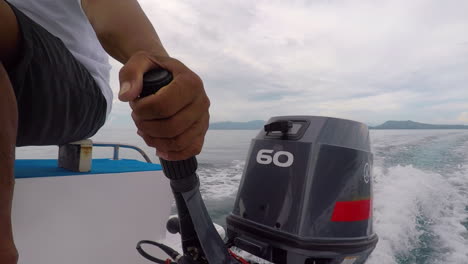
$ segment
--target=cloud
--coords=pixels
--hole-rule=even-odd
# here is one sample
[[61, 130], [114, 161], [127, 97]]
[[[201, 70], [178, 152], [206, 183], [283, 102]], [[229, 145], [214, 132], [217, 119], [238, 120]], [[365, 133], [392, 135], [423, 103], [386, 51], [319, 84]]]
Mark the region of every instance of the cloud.
[[[299, 114], [311, 114], [330, 115], [375, 123], [391, 119], [414, 119], [418, 121], [453, 120], [468, 99], [468, 33], [467, 1], [457, 0], [449, 2], [430, 0], [334, 1], [288, 1], [206, 0], [202, 1], [184, 0], [163, 1], [141, 0], [140, 3], [157, 30], [165, 46], [171, 55], [181, 60], [201, 76], [212, 102], [211, 115], [213, 121], [228, 120], [265, 119], [274, 115]], [[119, 64], [113, 61], [113, 77], [117, 76]], [[120, 104], [115, 104], [114, 109], [129, 110]], [[112, 86], [118, 89], [118, 82], [113, 82]]]

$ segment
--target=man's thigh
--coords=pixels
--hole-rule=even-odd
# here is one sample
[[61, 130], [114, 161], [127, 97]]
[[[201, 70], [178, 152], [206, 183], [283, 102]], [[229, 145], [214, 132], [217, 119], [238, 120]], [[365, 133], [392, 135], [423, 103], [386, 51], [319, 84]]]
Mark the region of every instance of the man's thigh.
[[0, 0], [0, 57], [0, 61], [7, 67], [14, 62], [14, 61], [18, 56], [20, 37], [19, 27], [14, 13], [11, 8], [4, 0]]
[[[13, 62], [10, 67], [6, 67], [16, 97], [18, 109], [18, 119], [17, 146], [34, 145], [55, 145], [68, 143], [92, 136], [104, 123], [106, 116], [106, 101], [100, 89], [92, 76], [88, 71], [71, 53], [62, 41], [37, 23], [12, 4], [9, 8], [13, 11], [19, 29], [20, 39], [12, 49], [17, 49], [17, 58]], [[7, 15], [11, 17], [8, 10], [4, 8]], [[5, 53], [10, 55], [12, 50]], [[6, 27], [3, 31], [10, 31]], [[0, 0], [3, 7], [4, 1]]]

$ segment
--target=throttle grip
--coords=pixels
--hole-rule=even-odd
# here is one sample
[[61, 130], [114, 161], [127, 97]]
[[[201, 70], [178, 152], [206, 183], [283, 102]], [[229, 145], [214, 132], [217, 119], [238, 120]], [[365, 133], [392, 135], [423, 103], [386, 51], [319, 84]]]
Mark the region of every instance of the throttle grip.
[[[191, 157], [187, 159], [180, 161], [168, 161], [161, 158], [160, 159], [161, 164], [163, 168], [164, 174], [171, 180], [180, 180], [188, 178], [194, 175], [196, 171], [198, 166], [197, 161], [195, 157]], [[169, 84], [173, 79], [172, 73], [164, 69], [160, 68], [158, 69], [154, 69], [144, 74], [143, 79], [143, 84], [142, 91], [140, 95], [141, 98], [151, 95], [159, 91], [163, 87]]]

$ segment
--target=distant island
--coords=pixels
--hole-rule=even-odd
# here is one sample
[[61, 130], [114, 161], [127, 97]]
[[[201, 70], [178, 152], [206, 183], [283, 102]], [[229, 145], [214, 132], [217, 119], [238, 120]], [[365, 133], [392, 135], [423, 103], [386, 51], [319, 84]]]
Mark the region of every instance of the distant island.
[[[375, 126], [369, 126], [369, 129], [468, 129], [468, 126], [462, 125], [446, 125], [426, 124], [412, 121], [408, 120], [409, 121], [387, 121], [381, 125]], [[211, 123], [209, 129], [214, 130], [257, 130], [262, 129], [266, 121], [260, 120], [252, 120], [254, 121], [242, 122], [232, 122], [228, 121]]]
[[212, 123], [209, 125], [209, 129], [216, 130], [257, 130], [262, 129], [266, 121], [260, 120], [252, 120], [254, 121], [242, 122], [231, 122], [229, 121]]
[[368, 127], [371, 129], [468, 129], [468, 126], [462, 125], [446, 125], [426, 124], [412, 121], [408, 120], [409, 121], [387, 121], [384, 123], [380, 125], [372, 127]]

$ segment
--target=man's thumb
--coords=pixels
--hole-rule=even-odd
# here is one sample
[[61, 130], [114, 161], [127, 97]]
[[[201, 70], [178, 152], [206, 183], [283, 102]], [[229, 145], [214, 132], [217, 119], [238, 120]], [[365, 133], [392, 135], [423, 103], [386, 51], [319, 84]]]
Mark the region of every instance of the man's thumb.
[[119, 100], [126, 102], [131, 101], [137, 98], [141, 91], [142, 77], [143, 73], [139, 72], [142, 71], [136, 67], [135, 63], [130, 63], [130, 59], [121, 69], [119, 75], [120, 83]]
[[153, 68], [157, 67], [159, 66], [150, 59], [148, 54], [144, 53], [137, 53], [129, 59], [121, 69], [119, 73], [120, 85], [119, 99], [125, 102], [135, 100], [140, 94], [142, 90], [143, 75], [148, 71]]
[[120, 85], [119, 98], [120, 100], [126, 102], [126, 101], [130, 101], [134, 99], [132, 95], [131, 97], [129, 93], [128, 92], [130, 91], [132, 87], [131, 82], [127, 81], [125, 81]]

